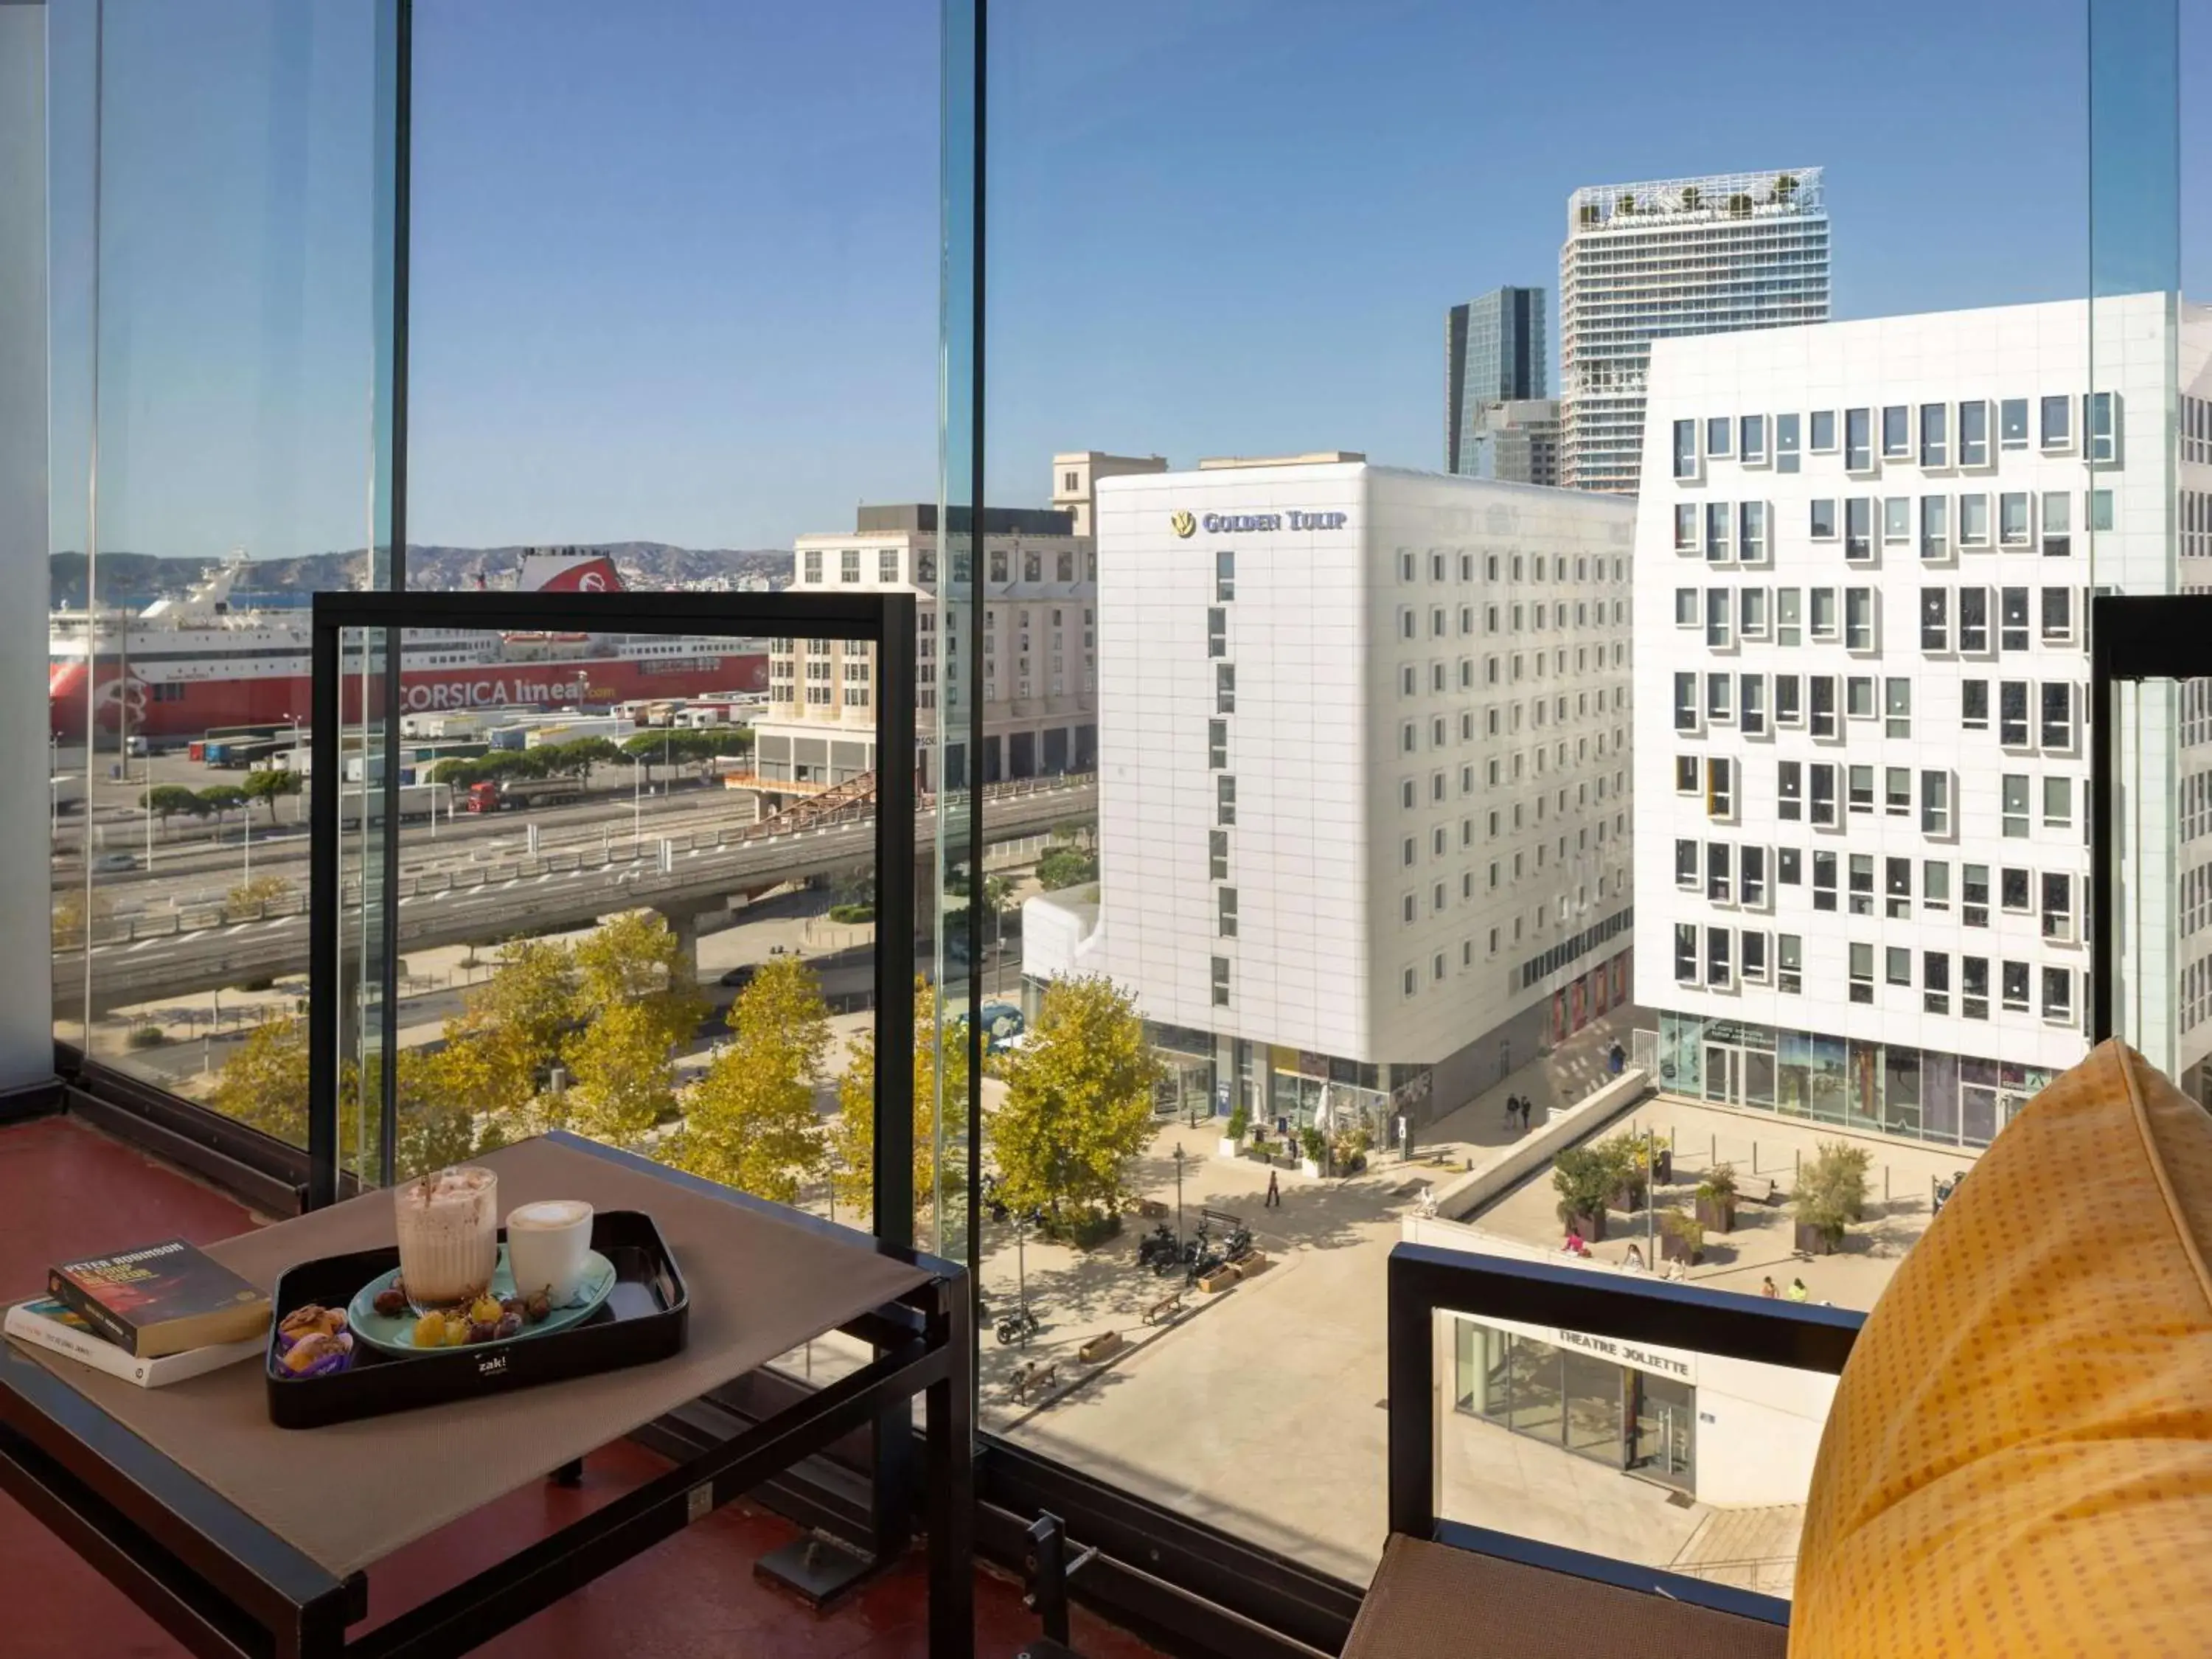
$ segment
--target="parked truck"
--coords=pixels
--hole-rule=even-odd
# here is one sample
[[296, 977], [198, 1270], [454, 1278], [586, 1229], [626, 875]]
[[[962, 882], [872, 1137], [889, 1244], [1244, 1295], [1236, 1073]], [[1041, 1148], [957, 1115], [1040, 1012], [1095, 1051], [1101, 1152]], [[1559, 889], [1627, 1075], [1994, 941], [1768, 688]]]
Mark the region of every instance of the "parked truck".
[[470, 787], [462, 799], [463, 810], [475, 814], [555, 805], [580, 800], [584, 793], [580, 781], [572, 776], [537, 779], [511, 778], [481, 781]]
[[[402, 823], [422, 821], [447, 810], [452, 790], [446, 785], [424, 783], [403, 785], [398, 793], [398, 814]], [[381, 787], [366, 789], [349, 788], [341, 794], [338, 815], [341, 830], [351, 830], [361, 824], [365, 803], [368, 824], [373, 828], [384, 823], [386, 795]]]

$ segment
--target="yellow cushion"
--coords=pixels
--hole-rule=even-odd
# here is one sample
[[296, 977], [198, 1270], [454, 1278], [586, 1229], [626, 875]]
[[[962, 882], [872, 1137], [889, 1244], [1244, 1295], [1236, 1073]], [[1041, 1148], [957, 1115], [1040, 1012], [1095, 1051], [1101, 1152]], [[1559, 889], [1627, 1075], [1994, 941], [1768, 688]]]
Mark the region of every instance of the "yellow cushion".
[[1796, 1577], [1790, 1659], [2183, 1656], [2212, 1654], [2212, 1121], [2131, 1050], [2108, 1042], [2041, 1093], [2000, 1136], [1904, 1263], [1869, 1320], [1838, 1386], [1813, 1478]]

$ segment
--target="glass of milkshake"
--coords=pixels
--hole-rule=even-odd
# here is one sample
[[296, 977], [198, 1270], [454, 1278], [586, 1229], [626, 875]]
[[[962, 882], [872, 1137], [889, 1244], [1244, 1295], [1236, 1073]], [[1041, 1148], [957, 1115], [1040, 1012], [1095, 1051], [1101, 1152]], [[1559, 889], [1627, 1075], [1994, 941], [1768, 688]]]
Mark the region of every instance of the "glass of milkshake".
[[402, 1285], [410, 1305], [417, 1314], [465, 1304], [489, 1291], [498, 1257], [496, 1173], [479, 1166], [457, 1166], [428, 1175], [395, 1188], [396, 1222]]

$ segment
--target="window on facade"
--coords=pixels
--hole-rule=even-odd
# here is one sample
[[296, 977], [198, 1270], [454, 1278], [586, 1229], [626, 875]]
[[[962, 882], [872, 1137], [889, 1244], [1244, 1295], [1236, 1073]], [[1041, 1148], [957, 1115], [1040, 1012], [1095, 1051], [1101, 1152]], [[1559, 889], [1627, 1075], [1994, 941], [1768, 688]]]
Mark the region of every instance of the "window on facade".
[[1707, 708], [1707, 720], [1714, 721], [1727, 721], [1730, 717], [1732, 677], [1726, 673], [1715, 672], [1706, 675]]
[[1765, 416], [1743, 416], [1739, 422], [1739, 453], [1741, 462], [1747, 465], [1763, 465], [1766, 460], [1766, 423]]
[[1698, 757], [1692, 755], [1677, 756], [1675, 762], [1675, 788], [1678, 793], [1694, 794], [1698, 791], [1700, 785], [1700, 765]]
[[1886, 815], [1909, 818], [1912, 812], [1911, 770], [1904, 767], [1888, 767], [1884, 769], [1884, 810]]
[[2007, 866], [2000, 869], [2000, 902], [2002, 909], [2008, 913], [2024, 915], [2031, 913], [2031, 873], [2027, 868]]
[[1707, 502], [1705, 510], [1705, 556], [1709, 562], [1724, 562], [1729, 557], [1730, 546], [1729, 538], [1731, 510], [1728, 502]]
[[1778, 817], [1785, 821], [1798, 821], [1802, 815], [1802, 763], [1794, 760], [1784, 760], [1778, 764]]
[[1882, 537], [1885, 543], [1891, 544], [1907, 544], [1911, 541], [1912, 501], [1909, 496], [1893, 496], [1882, 500]]
[[1835, 539], [1838, 534], [1838, 514], [1836, 500], [1830, 498], [1817, 498], [1809, 502], [1808, 531], [1811, 538], [1817, 541]]
[[1940, 403], [1920, 404], [1920, 465], [1924, 470], [1948, 466], [1948, 406]]
[[1729, 646], [1730, 636], [1730, 592], [1726, 588], [1712, 588], [1705, 592], [1705, 642], [1710, 648], [1724, 648]]
[[1726, 927], [1707, 927], [1706, 932], [1707, 950], [1706, 981], [1711, 986], [1726, 986], [1731, 982], [1730, 963], [1731, 932]]
[[1677, 839], [1674, 843], [1675, 882], [1678, 886], [1693, 890], [1698, 885], [1699, 865], [1699, 843], [1692, 839]]
[[1817, 674], [1808, 678], [1810, 691], [1810, 729], [1813, 736], [1832, 738], [1838, 733], [1838, 717], [1835, 677]]
[[2071, 1018], [2070, 998], [2072, 973], [2066, 968], [2045, 967], [2042, 971], [2043, 990], [2043, 1017], [2049, 1021], [2066, 1021]]
[[2041, 936], [2047, 939], [2061, 941], [2070, 939], [2073, 935], [2072, 878], [2064, 872], [2044, 872], [2041, 877]]
[[1948, 910], [1950, 900], [1950, 865], [1945, 860], [1923, 860], [1922, 867], [1922, 902], [1923, 908], [1931, 910]]
[[1216, 665], [1217, 711], [1223, 714], [1233, 713], [1235, 709], [1235, 671], [1232, 665], [1224, 663]]
[[1747, 846], [1741, 850], [1739, 880], [1739, 890], [1741, 902], [1747, 906], [1757, 906], [1765, 903], [1766, 890], [1765, 866], [1765, 850], [1763, 847]]
[[2028, 399], [2023, 398], [2002, 399], [1999, 408], [1999, 440], [2001, 447], [2006, 449], [2026, 448], [2030, 440]]
[[1959, 541], [1962, 548], [1987, 547], [1990, 543], [1990, 500], [1986, 493], [1963, 493], [1958, 499], [1959, 525]]
[[2040, 744], [2044, 749], [2063, 751], [2074, 747], [2073, 686], [2069, 682], [2045, 682], [2041, 687], [2041, 715]]
[[1679, 502], [1674, 505], [1674, 546], [1678, 552], [1697, 552], [1700, 544], [1700, 521], [1698, 506], [1694, 502]]
[[2008, 587], [2000, 590], [2000, 648], [2004, 651], [2023, 651], [2028, 648], [2030, 630], [2029, 592], [2026, 587]]
[[1884, 876], [1885, 915], [1889, 919], [1905, 919], [1910, 917], [1911, 894], [1911, 861], [1907, 858], [1888, 857], [1885, 860]]
[[1990, 722], [1989, 681], [1978, 679], [1961, 681], [1961, 726], [1969, 730], [1986, 730]]
[[1958, 457], [1961, 467], [1977, 467], [1988, 465], [1990, 457], [1989, 404], [1984, 400], [1966, 400], [1959, 404]]
[[1782, 992], [1794, 994], [1802, 993], [1802, 938], [1796, 935], [1778, 934], [1777, 939], [1777, 988]]
[[2028, 741], [2028, 683], [2022, 681], [2000, 682], [1998, 728], [2001, 745], [2011, 748], [2027, 747]]
[[1710, 901], [1729, 902], [1733, 897], [1730, 848], [1726, 843], [1709, 843], [1706, 848], [1706, 896]]
[[1910, 411], [1906, 405], [1889, 405], [1881, 410], [1881, 454], [1887, 459], [1908, 459], [1911, 455]]
[[1216, 583], [1216, 599], [1225, 604], [1234, 599], [1235, 555], [1233, 550], [1217, 550], [1215, 559], [1217, 570]]
[[2030, 832], [2030, 780], [2026, 775], [2002, 775], [2001, 781], [2002, 835], [2006, 838], [2027, 838]]
[[2030, 964], [2024, 962], [2005, 961], [2001, 963], [2001, 988], [2002, 1006], [2008, 1012], [2030, 1012]]
[[2073, 779], [2063, 775], [2050, 775], [2044, 778], [2042, 814], [2045, 827], [2064, 829], [2071, 828], [2073, 803]]
[[1211, 977], [1212, 1006], [1226, 1007], [1231, 1004], [1231, 970], [1229, 958], [1215, 957], [1211, 961]]
[[1738, 510], [1740, 538], [1738, 551], [1739, 558], [1745, 563], [1762, 563], [1767, 556], [1766, 520], [1766, 503], [1759, 501], [1741, 502]]
[[1739, 726], [1747, 735], [1761, 735], [1766, 731], [1766, 718], [1764, 676], [1747, 674], [1741, 677], [1739, 690]]
[[1217, 890], [1218, 936], [1224, 939], [1237, 937], [1237, 894], [1236, 889], [1224, 886]]
[[1844, 418], [1844, 451], [1845, 466], [1848, 471], [1859, 471], [1870, 470], [1873, 465], [1872, 433], [1872, 410], [1865, 408], [1846, 409]]
[[1753, 982], [1765, 982], [1767, 971], [1765, 933], [1756, 930], [1746, 930], [1740, 935], [1741, 968], [1743, 979]]
[[1835, 911], [1838, 908], [1838, 856], [1832, 852], [1815, 851], [1813, 855], [1812, 889], [1815, 910]]
[[1709, 458], [1727, 459], [1732, 453], [1733, 420], [1728, 416], [1710, 417], [1705, 422], [1706, 453]]
[[1960, 958], [1961, 975], [1961, 1012], [1964, 1018], [1986, 1020], [1990, 1014], [1990, 960], [1984, 957], [1964, 956]]
[[1924, 560], [1939, 561], [1948, 557], [1949, 547], [1948, 498], [1942, 495], [1920, 497], [1920, 556]]
[[1698, 975], [1698, 929], [1693, 924], [1677, 923], [1674, 927], [1674, 976], [1679, 983], [1696, 984]]
[[1775, 449], [1774, 459], [1777, 471], [1783, 473], [1795, 473], [1800, 470], [1801, 418], [1796, 413], [1776, 415], [1774, 428]]
[[2070, 643], [2072, 638], [2071, 605], [2071, 588], [2062, 587], [2045, 587], [2040, 592], [2041, 638], [2045, 645]]
[[1776, 644], [1782, 647], [1797, 647], [1801, 642], [1802, 600], [1800, 589], [1790, 587], [1776, 590]]
[[1734, 788], [1734, 763], [1730, 758], [1716, 757], [1708, 759], [1706, 765], [1706, 790], [1708, 815], [1717, 818], [1725, 818], [1731, 816]]
[[1674, 728], [1679, 732], [1693, 732], [1699, 729], [1696, 673], [1685, 672], [1674, 674]]
[[2111, 392], [2098, 392], [2088, 396], [2085, 423], [2088, 459], [2093, 463], [2108, 463], [2117, 459], [2117, 395]]
[[1697, 426], [1693, 420], [1680, 419], [1673, 422], [1674, 456], [1674, 477], [1678, 479], [1693, 479], [1698, 474]]
[[1950, 958], [1947, 952], [1927, 951], [1923, 954], [1922, 964], [1924, 1012], [1935, 1014], [1948, 1014], [1949, 1007], [1949, 982]]
[[1767, 593], [1765, 588], [1747, 587], [1741, 590], [1740, 599], [1740, 632], [1745, 639], [1762, 639], [1767, 632]]
[[1873, 557], [1873, 533], [1874, 499], [1868, 497], [1851, 497], [1844, 501], [1844, 555], [1847, 560], [1867, 561]]
[[1838, 448], [1836, 416], [1834, 410], [1815, 410], [1809, 416], [1809, 449], [1815, 453], [1832, 453]]
[[1873, 649], [1873, 591], [1863, 586], [1844, 589], [1844, 643], [1847, 650], [1864, 652]]
[[2001, 545], [2010, 547], [2027, 546], [2032, 539], [2030, 508], [2031, 497], [2027, 492], [2003, 492], [1999, 495], [1999, 540]]
[[806, 550], [804, 556], [804, 580], [810, 585], [821, 583], [823, 580], [823, 552], [819, 550]]
[[1236, 821], [1236, 780], [1234, 775], [1224, 773], [1217, 777], [1217, 823], [1222, 825], [1233, 825]]
[[1851, 942], [1849, 946], [1849, 968], [1850, 1000], [1854, 1003], [1872, 1003], [1874, 1000], [1874, 947], [1870, 943]]
[[2112, 531], [2115, 527], [2113, 505], [2113, 492], [2109, 489], [2096, 489], [2087, 492], [2087, 528], [2094, 532]]
[[2064, 395], [2051, 395], [2040, 398], [2040, 447], [2048, 451], [2064, 451], [2072, 446], [2071, 419], [2072, 404], [2070, 398]]
[[1909, 679], [1892, 677], [1884, 681], [1885, 736], [1891, 738], [1905, 738], [1911, 736], [1911, 684]]
[[1865, 764], [1851, 764], [1847, 769], [1848, 810], [1854, 813], [1871, 813], [1874, 806], [1875, 782], [1875, 767]]
[[841, 581], [848, 583], [857, 583], [862, 580], [860, 550], [842, 550], [841, 553]]
[[1969, 863], [1961, 866], [1961, 916], [1965, 926], [1987, 927], [1990, 924], [1990, 868], [1987, 865]]
[[1829, 763], [1813, 763], [1809, 769], [1810, 794], [1810, 822], [1816, 825], [1834, 826], [1838, 822], [1836, 791], [1836, 768]]
[[1890, 945], [1884, 950], [1884, 980], [1887, 985], [1909, 988], [1911, 982], [1911, 953], [1908, 949]]
[[1948, 835], [1950, 829], [1950, 773], [1943, 770], [1923, 770], [1921, 775], [1922, 799], [1921, 828], [1923, 833], [1936, 836]]
[[1989, 647], [1989, 596], [1987, 589], [1966, 586], [1959, 590], [1959, 648], [1962, 653], [1985, 653]]
[[1209, 878], [1216, 881], [1226, 879], [1229, 873], [1229, 835], [1224, 830], [1209, 830]]

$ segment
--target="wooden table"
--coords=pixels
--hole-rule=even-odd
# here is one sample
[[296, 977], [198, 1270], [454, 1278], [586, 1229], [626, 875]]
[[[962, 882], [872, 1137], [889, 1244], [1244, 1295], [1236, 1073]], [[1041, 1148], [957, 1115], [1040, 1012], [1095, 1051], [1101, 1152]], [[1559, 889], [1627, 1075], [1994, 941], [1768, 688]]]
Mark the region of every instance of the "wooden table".
[[[506, 1148], [478, 1160], [501, 1174], [501, 1208], [556, 1195], [652, 1213], [688, 1282], [692, 1309], [684, 1352], [650, 1365], [321, 1429], [285, 1431], [267, 1422], [263, 1367], [249, 1362], [160, 1389], [143, 1390], [43, 1352], [0, 1342], [0, 1486], [198, 1655], [428, 1659], [465, 1652], [842, 1436], [923, 1395], [932, 1656], [972, 1656], [972, 1301], [964, 1270], [564, 1133]], [[402, 1545], [483, 1507], [833, 1328], [867, 1340], [878, 1356], [864, 1367], [351, 1642], [345, 1631], [366, 1614], [368, 1571]], [[380, 1191], [210, 1247], [209, 1253], [260, 1284], [296, 1262], [392, 1242], [392, 1198]]]

